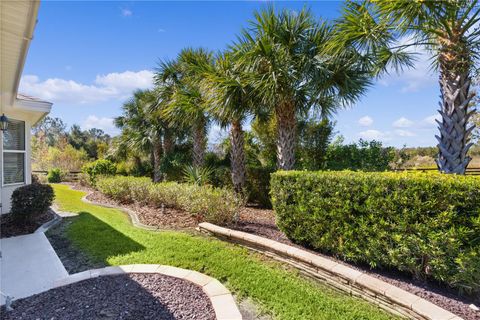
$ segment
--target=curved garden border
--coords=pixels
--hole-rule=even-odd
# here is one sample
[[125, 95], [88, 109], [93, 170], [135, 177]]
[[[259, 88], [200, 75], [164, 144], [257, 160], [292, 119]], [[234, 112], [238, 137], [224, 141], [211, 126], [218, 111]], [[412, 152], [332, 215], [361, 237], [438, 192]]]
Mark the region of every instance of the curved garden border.
[[137, 214], [133, 211], [127, 208], [122, 207], [114, 205], [100, 203], [93, 201], [89, 200], [87, 197], [92, 194], [93, 194], [93, 192], [89, 192], [84, 196], [83, 196], [81, 200], [86, 203], [93, 205], [97, 205], [103, 207], [116, 209], [124, 212], [128, 215], [131, 222], [134, 226], [139, 228], [151, 231], [163, 231], [168, 229], [160, 229], [156, 227], [143, 224], [140, 221]]
[[388, 311], [410, 318], [417, 319], [440, 320], [463, 320], [462, 318], [426, 300], [393, 285], [378, 279], [358, 270], [354, 269], [330, 259], [317, 255], [301, 249], [259, 236], [218, 226], [210, 223], [199, 223], [199, 230], [208, 233], [227, 241], [242, 245], [281, 261], [286, 262], [303, 271], [308, 275], [320, 280], [339, 290], [365, 299]]
[[203, 292], [208, 296], [212, 304], [217, 320], [242, 320], [242, 316], [230, 291], [217, 280], [201, 273], [194, 271], [170, 266], [154, 264], [135, 264], [131, 265], [111, 266], [98, 269], [93, 269], [73, 274], [65, 278], [56, 281], [51, 289], [71, 284], [92, 278], [101, 276], [105, 276], [134, 273], [147, 274], [155, 273], [173, 277], [189, 281], [202, 288]]

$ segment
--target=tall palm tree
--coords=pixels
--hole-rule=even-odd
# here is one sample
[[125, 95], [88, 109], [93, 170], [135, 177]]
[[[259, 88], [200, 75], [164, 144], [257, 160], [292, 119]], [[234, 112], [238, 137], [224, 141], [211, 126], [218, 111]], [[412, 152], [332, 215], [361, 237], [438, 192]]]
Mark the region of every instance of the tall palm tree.
[[205, 152], [207, 139], [206, 136], [209, 120], [206, 109], [205, 98], [200, 88], [200, 78], [197, 65], [207, 65], [212, 63], [212, 54], [204, 49], [194, 49], [188, 48], [182, 50], [175, 61], [171, 62], [161, 62], [156, 74], [155, 78], [157, 86], [168, 89], [168, 106], [164, 112], [164, 116], [174, 124], [186, 126], [191, 128], [193, 144], [193, 165], [196, 167], [202, 167], [204, 163]]
[[150, 153], [153, 167], [153, 182], [159, 182], [163, 179], [160, 168], [162, 156], [163, 156], [162, 137], [163, 124], [159, 120], [158, 116], [150, 112], [153, 105], [157, 104], [157, 98], [153, 91], [147, 90], [139, 90], [133, 93], [133, 97], [122, 105], [123, 115], [118, 117], [114, 121], [116, 126], [122, 130], [122, 136], [125, 137], [124, 142], [130, 148], [142, 152]]
[[235, 64], [233, 53], [227, 52], [217, 56], [214, 64], [202, 72], [202, 89], [205, 93], [207, 99], [208, 111], [211, 112], [221, 127], [225, 128], [230, 126], [231, 158], [231, 173], [234, 190], [239, 193], [245, 192], [246, 176], [245, 151], [244, 148], [244, 132], [242, 126], [248, 115], [252, 113], [253, 109], [252, 96], [253, 91], [246, 82], [244, 75]]
[[370, 74], [363, 69], [363, 64], [353, 58], [354, 51], [347, 48], [340, 54], [333, 56], [323, 54], [324, 48], [331, 38], [332, 29], [324, 23], [317, 23], [309, 10], [304, 9], [297, 13], [285, 10], [277, 14], [271, 6], [265, 10], [255, 13], [255, 18], [251, 23], [250, 28], [244, 30], [238, 44], [238, 55], [243, 68], [249, 73], [249, 83], [258, 96], [262, 107], [269, 109], [276, 119], [277, 125], [277, 168], [285, 170], [293, 169], [295, 163], [296, 121], [298, 115], [308, 113], [312, 108], [326, 115], [358, 99], [370, 84]]
[[[472, 76], [480, 51], [480, 31], [478, 27], [480, 10], [477, 0], [425, 1], [399, 1], [377, 0], [360, 3], [348, 1], [345, 5], [342, 19], [338, 22], [337, 33], [338, 46], [351, 45], [367, 52], [371, 58], [379, 64], [379, 73], [386, 70], [385, 66], [389, 64], [395, 66], [410, 65], [407, 48], [417, 48], [422, 47], [432, 54], [434, 66], [438, 68], [441, 97], [439, 112], [442, 118], [438, 123], [440, 134], [437, 138], [439, 151], [437, 162], [440, 172], [463, 174], [471, 159], [468, 155], [468, 151], [471, 146], [470, 137], [473, 127], [468, 125], [473, 112], [471, 104], [474, 95], [471, 89]], [[402, 59], [398, 59], [392, 52], [403, 52]]]

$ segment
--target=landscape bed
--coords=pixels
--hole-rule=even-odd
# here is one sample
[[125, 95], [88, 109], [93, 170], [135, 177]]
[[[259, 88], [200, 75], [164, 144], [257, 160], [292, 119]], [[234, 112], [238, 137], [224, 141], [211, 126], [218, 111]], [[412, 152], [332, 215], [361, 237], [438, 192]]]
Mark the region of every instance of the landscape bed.
[[132, 319], [154, 319], [175, 320], [184, 319], [215, 320], [215, 313], [208, 297], [201, 288], [188, 281], [159, 274], [129, 274], [97, 277], [57, 288], [26, 298], [14, 301], [12, 311], [7, 312], [2, 306], [0, 320], [13, 320], [58, 319], [66, 320], [89, 319], [109, 319], [113, 320]]
[[281, 319], [395, 319], [398, 318], [360, 299], [341, 294], [325, 286], [301, 277], [296, 270], [288, 268], [281, 264], [271, 261], [240, 247], [202, 236], [172, 231], [154, 232], [133, 227], [125, 214], [116, 209], [101, 207], [81, 202], [85, 192], [73, 190], [64, 185], [54, 185], [57, 203], [62, 211], [75, 212], [80, 213], [78, 217], [74, 217], [64, 232], [74, 247], [82, 251], [94, 260], [109, 265], [148, 263], [170, 265], [198, 271], [216, 278], [223, 283], [240, 298], [250, 298], [260, 307], [261, 311]]

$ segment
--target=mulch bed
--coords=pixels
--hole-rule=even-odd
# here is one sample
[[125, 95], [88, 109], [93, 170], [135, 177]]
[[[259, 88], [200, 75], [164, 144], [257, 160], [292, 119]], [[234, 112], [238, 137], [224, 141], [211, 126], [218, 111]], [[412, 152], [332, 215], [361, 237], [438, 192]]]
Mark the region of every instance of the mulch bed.
[[32, 218], [22, 222], [16, 220], [12, 214], [8, 214], [0, 215], [0, 238], [5, 238], [28, 234], [32, 233], [45, 223], [55, 218], [54, 211], [48, 210], [45, 213], [37, 215], [32, 216]]
[[156, 227], [160, 229], [173, 229], [177, 230], [188, 229], [193, 229], [198, 226], [199, 221], [192, 215], [190, 213], [172, 208], [158, 208], [134, 203], [130, 204], [120, 203], [108, 197], [97, 191], [89, 190], [93, 192], [87, 196], [87, 199], [94, 202], [117, 206], [129, 209], [137, 213], [140, 222], [146, 225]]
[[[425, 299], [467, 320], [480, 320], [480, 312], [474, 310], [469, 307], [470, 303], [480, 307], [480, 297], [465, 297], [459, 296], [456, 292], [438, 284], [419, 280], [414, 280], [408, 275], [394, 271], [378, 270], [372, 271], [368, 266], [354, 265], [348, 264], [343, 261], [335, 259], [337, 262], [342, 263], [348, 266], [365, 272], [390, 284], [394, 285]], [[322, 255], [319, 253], [308, 249], [292, 242], [287, 238], [285, 234], [278, 229], [275, 222], [275, 215], [273, 210], [262, 209], [254, 207], [245, 207], [240, 213], [238, 223], [228, 227], [241, 231], [250, 233], [267, 238], [290, 245], [307, 250], [315, 254]], [[326, 257], [332, 259], [331, 255]]]
[[0, 310], [0, 319], [9, 320], [61, 319], [63, 320], [94, 319], [116, 320], [153, 319], [176, 320], [180, 319], [215, 320], [215, 314], [209, 299], [201, 288], [188, 281], [158, 274], [130, 274], [128, 275], [102, 276], [57, 288], [23, 299], [15, 301], [12, 305], [13, 311], [6, 312], [5, 307]]

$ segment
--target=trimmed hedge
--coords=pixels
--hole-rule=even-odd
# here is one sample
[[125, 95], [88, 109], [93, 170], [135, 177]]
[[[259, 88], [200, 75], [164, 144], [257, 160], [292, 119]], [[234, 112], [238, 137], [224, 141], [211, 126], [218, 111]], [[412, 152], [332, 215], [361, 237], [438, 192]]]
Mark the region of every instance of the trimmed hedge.
[[30, 184], [20, 187], [14, 190], [11, 197], [11, 214], [15, 216], [16, 219], [25, 221], [31, 218], [35, 215], [40, 215], [46, 212], [52, 204], [55, 196], [52, 187], [49, 185], [37, 183]]
[[335, 172], [305, 172], [291, 171], [273, 173], [271, 184], [272, 201], [277, 215], [277, 225], [292, 240], [348, 261], [366, 263], [372, 267], [397, 269], [411, 274], [418, 278], [433, 279], [467, 293], [480, 293], [480, 177], [433, 174], [411, 173], [370, 173], [343, 171]]
[[133, 203], [133, 202], [156, 207], [166, 206], [186, 211], [196, 216], [201, 220], [219, 224], [227, 224], [233, 221], [243, 203], [242, 200], [237, 197], [233, 191], [209, 186], [201, 186], [190, 184], [173, 182], [153, 183], [148, 178], [126, 177], [122, 176], [104, 177], [97, 178], [96, 188], [105, 195], [123, 203]]

